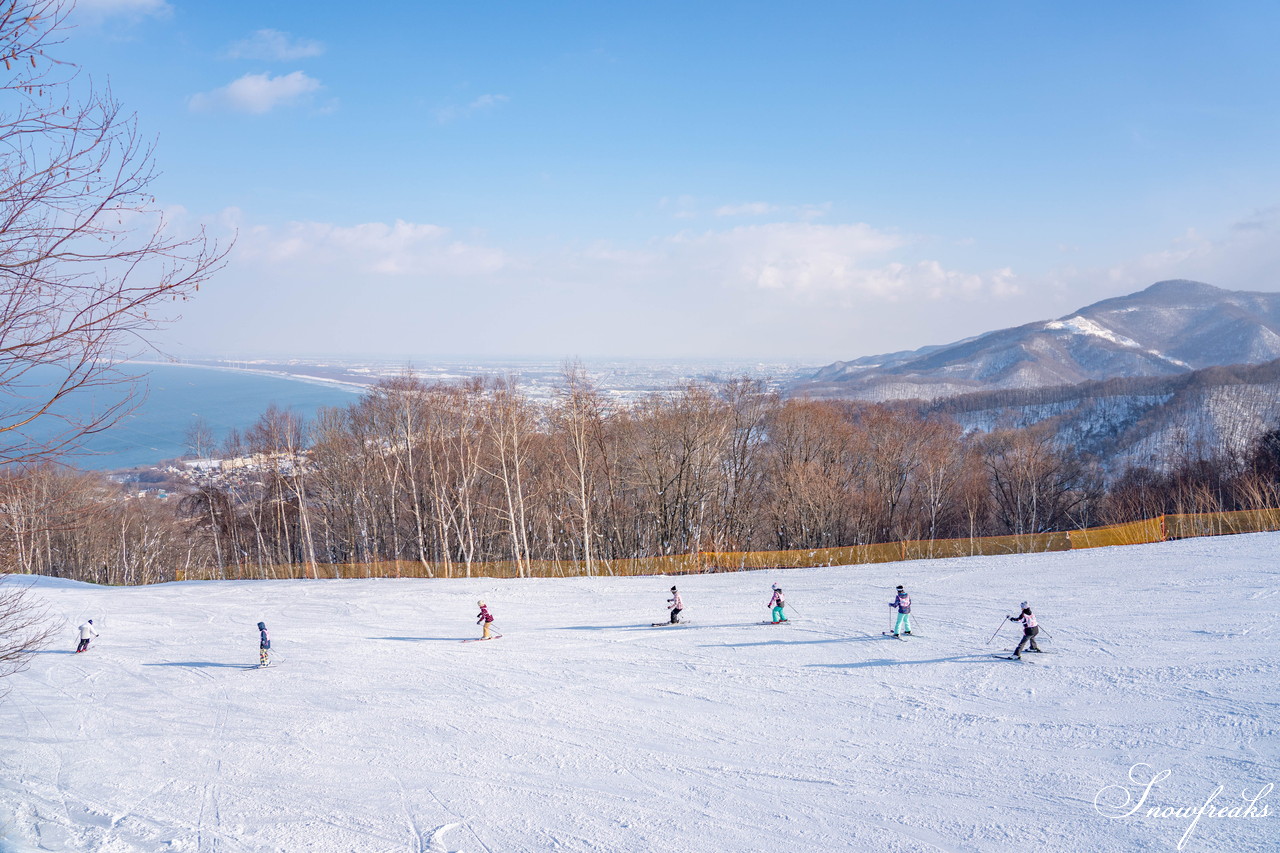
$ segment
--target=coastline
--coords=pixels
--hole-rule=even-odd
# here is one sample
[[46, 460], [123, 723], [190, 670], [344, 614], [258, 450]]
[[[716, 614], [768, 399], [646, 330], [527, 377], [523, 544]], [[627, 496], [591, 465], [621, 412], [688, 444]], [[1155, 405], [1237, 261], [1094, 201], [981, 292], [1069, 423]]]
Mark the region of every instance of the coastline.
[[202, 369], [264, 376], [335, 388], [355, 394], [361, 394], [367, 391], [373, 383], [363, 383], [350, 379], [344, 379], [261, 368], [238, 367], [228, 364], [217, 364], [186, 362], [162, 362], [142, 360], [130, 360], [123, 363], [148, 367], [172, 367]]

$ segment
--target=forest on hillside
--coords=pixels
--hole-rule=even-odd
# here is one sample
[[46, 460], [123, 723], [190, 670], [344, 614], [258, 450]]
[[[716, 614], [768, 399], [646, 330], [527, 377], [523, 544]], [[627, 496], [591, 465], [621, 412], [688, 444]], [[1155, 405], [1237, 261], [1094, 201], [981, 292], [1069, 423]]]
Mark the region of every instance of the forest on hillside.
[[592, 574], [607, 560], [713, 551], [781, 550], [1067, 530], [1183, 512], [1276, 506], [1280, 479], [1280, 431], [1267, 432], [1244, 454], [1184, 453], [1160, 469], [1134, 468], [1108, 475], [1045, 427], [965, 433], [949, 416], [897, 406], [781, 398], [756, 379], [693, 384], [622, 405], [611, 402], [579, 367], [570, 366], [555, 401], [535, 404], [510, 380], [428, 384], [410, 374], [384, 381], [350, 406], [325, 410], [311, 423], [276, 407], [215, 449], [200, 427], [191, 432], [192, 455], [222, 460], [196, 469], [166, 499], [52, 462], [9, 466], [0, 475], [0, 556], [5, 570], [111, 583], [142, 583], [170, 579], [178, 571], [209, 568], [237, 576], [267, 576], [280, 565], [415, 561], [466, 576], [478, 562], [512, 561], [521, 575], [531, 560], [575, 560]]

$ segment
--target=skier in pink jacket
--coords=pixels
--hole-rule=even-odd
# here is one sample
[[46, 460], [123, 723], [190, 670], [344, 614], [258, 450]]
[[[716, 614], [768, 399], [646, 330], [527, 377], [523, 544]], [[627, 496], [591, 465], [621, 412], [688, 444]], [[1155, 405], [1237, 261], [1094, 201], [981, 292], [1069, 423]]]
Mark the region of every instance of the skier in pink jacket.
[[683, 608], [682, 600], [676, 586], [672, 585], [671, 589], [672, 597], [668, 599], [671, 612], [670, 619], [670, 624], [675, 624], [679, 622], [679, 615]]
[[772, 622], [775, 624], [788, 621], [784, 614], [785, 600], [782, 590], [776, 583], [772, 585], [773, 594], [767, 606], [772, 608]]
[[491, 626], [494, 620], [487, 608], [487, 604], [483, 599], [477, 602], [480, 609], [477, 618], [477, 624], [482, 624], [483, 630], [482, 639], [487, 640], [493, 638], [496, 634], [491, 631]]

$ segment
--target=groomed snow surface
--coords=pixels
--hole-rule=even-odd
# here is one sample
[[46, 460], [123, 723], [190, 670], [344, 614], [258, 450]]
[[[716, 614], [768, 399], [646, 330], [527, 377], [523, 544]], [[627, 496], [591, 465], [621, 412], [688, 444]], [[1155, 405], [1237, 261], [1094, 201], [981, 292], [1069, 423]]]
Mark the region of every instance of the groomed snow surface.
[[[408, 580], [179, 583], [140, 588], [105, 588], [42, 579], [35, 591], [68, 625], [61, 647], [41, 652], [0, 703], [0, 849], [8, 851], [855, 851], [1134, 851], [1273, 851], [1280, 848], [1277, 754], [1280, 750], [1277, 534], [1263, 534], [1076, 552], [672, 578], [532, 580]], [[1049, 635], [1046, 653], [1023, 663], [995, 659], [1020, 633], [1008, 622], [993, 646], [986, 640], [1023, 598], [1030, 600]], [[916, 636], [902, 640], [883, 637], [898, 582], [912, 593]], [[689, 625], [656, 629], [673, 581], [681, 587]], [[474, 643], [476, 599], [486, 598], [503, 639]], [[762, 625], [773, 581], [786, 591], [792, 624]], [[281, 666], [257, 670], [257, 621], [267, 621]], [[75, 626], [91, 616], [103, 633], [87, 654], [74, 656]], [[1236, 807], [1236, 816], [1192, 818], [1168, 813], [1200, 806], [1222, 785], [1210, 808]], [[1139, 809], [1142, 785], [1161, 773]]]

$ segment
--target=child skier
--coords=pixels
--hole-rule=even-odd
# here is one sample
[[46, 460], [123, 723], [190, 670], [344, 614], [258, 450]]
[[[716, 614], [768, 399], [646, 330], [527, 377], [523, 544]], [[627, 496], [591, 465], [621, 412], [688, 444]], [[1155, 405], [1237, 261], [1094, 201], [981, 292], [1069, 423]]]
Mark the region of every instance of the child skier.
[[492, 639], [495, 634], [491, 633], [491, 625], [493, 618], [487, 608], [487, 603], [483, 600], [479, 600], [477, 603], [480, 609], [477, 619], [477, 624], [482, 624], [483, 628], [483, 634], [481, 639], [487, 640]]
[[1010, 621], [1020, 622], [1024, 627], [1024, 634], [1011, 656], [1020, 660], [1024, 648], [1029, 644], [1030, 651], [1039, 653], [1043, 651], [1038, 647], [1035, 639], [1039, 632], [1038, 622], [1027, 602], [1023, 601], [1021, 605], [1021, 613], [1017, 616], [1007, 616]]
[[258, 622], [257, 626], [260, 632], [260, 667], [267, 667], [269, 664], [269, 652], [271, 645], [268, 632], [264, 622]]
[[911, 635], [910, 624], [911, 601], [909, 596], [902, 585], [896, 586], [897, 594], [894, 601], [889, 606], [897, 608], [897, 618], [891, 636], [897, 637], [901, 634]]
[[670, 615], [670, 623], [675, 624], [680, 621], [678, 617], [683, 608], [682, 600], [676, 586], [673, 585], [670, 590], [673, 596], [668, 599], [669, 603]]
[[91, 638], [99, 636], [98, 632], [94, 626], [92, 618], [79, 627], [79, 642], [75, 653], [79, 653], [87, 651], [89, 647]]
[[772, 620], [773, 624], [787, 621], [784, 612], [785, 601], [783, 593], [780, 587], [776, 583], [772, 585], [773, 594], [768, 605], [772, 610]]

